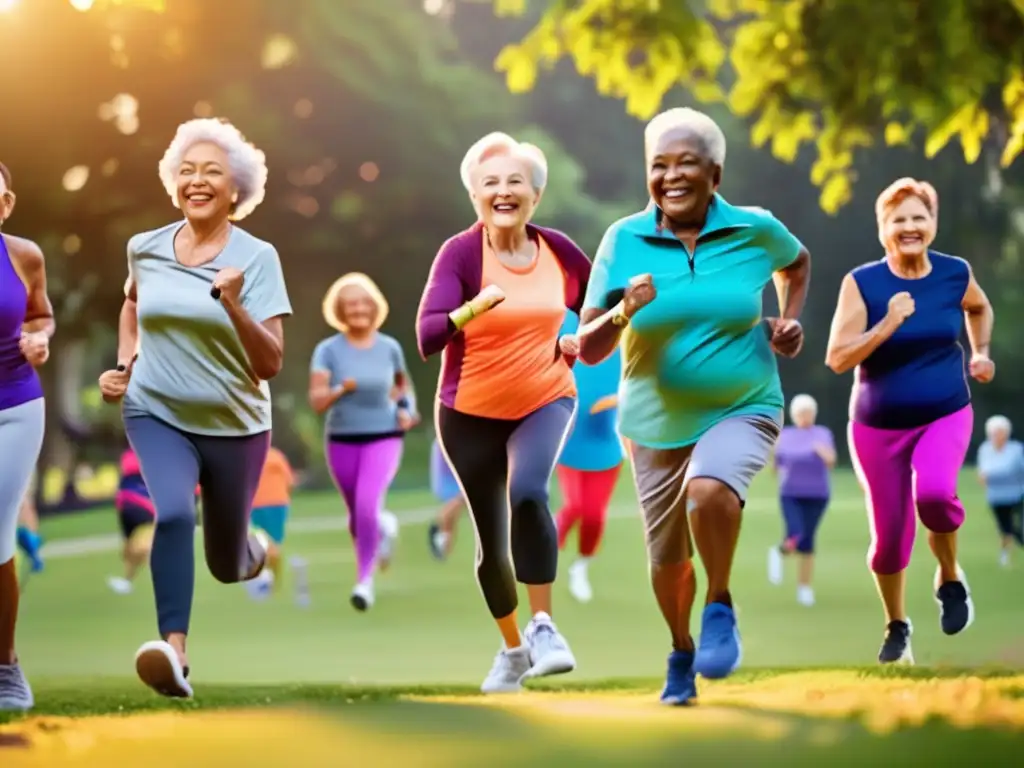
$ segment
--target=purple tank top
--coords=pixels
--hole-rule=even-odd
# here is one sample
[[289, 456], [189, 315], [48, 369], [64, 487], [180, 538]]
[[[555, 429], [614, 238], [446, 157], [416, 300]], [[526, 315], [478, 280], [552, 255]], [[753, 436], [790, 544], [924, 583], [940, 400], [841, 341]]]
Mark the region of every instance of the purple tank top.
[[42, 386], [37, 373], [20, 352], [19, 342], [27, 308], [27, 294], [24, 284], [14, 268], [4, 238], [0, 234], [0, 410], [12, 408], [43, 396]]

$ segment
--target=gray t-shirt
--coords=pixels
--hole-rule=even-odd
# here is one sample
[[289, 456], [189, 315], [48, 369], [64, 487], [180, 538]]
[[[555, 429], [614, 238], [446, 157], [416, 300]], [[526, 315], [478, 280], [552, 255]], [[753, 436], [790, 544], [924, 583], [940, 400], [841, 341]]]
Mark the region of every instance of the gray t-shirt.
[[378, 333], [373, 344], [367, 348], [356, 347], [342, 334], [336, 334], [320, 342], [314, 350], [310, 368], [311, 372], [326, 372], [330, 374], [330, 385], [332, 389], [347, 379], [352, 379], [356, 385], [354, 390], [341, 396], [330, 409], [326, 418], [326, 432], [329, 436], [356, 437], [393, 434], [400, 431], [397, 421], [398, 403], [391, 397], [397, 373], [403, 374], [409, 384], [407, 397], [410, 411], [414, 413], [416, 406], [403, 352], [398, 342], [392, 337]]
[[292, 313], [279, 256], [273, 246], [234, 226], [224, 249], [213, 261], [198, 267], [184, 267], [176, 259], [172, 242], [185, 222], [177, 222], [162, 228], [136, 235], [128, 243], [129, 279], [134, 279], [137, 289], [139, 353], [124, 400], [124, 416], [150, 415], [188, 433], [218, 436], [242, 436], [271, 430], [271, 397], [268, 383], [257, 378], [239, 338], [222, 304], [209, 295], [214, 277], [222, 268], [235, 267], [244, 273], [241, 304], [257, 323]]

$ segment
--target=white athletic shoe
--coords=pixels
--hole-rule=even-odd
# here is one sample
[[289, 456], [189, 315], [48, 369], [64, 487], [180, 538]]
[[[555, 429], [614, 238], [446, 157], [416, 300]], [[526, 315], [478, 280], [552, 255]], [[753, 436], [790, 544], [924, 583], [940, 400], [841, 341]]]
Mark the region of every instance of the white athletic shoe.
[[381, 570], [386, 570], [390, 565], [393, 557], [395, 545], [399, 534], [400, 525], [397, 516], [388, 510], [381, 510], [378, 516], [380, 538], [378, 548], [378, 564]]
[[767, 561], [768, 579], [770, 583], [777, 586], [783, 584], [784, 572], [784, 563], [782, 554], [777, 546], [769, 548]]
[[808, 585], [799, 585], [797, 591], [797, 602], [801, 605], [807, 607], [812, 607], [815, 603], [815, 595], [812, 587]]
[[266, 600], [272, 593], [274, 581], [274, 577], [273, 572], [266, 568], [257, 576], [243, 583], [249, 595], [253, 600], [260, 601]]
[[575, 670], [576, 664], [574, 656], [565, 639], [559, 632], [548, 614], [542, 612], [535, 615], [523, 635], [530, 650], [531, 666], [526, 676], [532, 678], [567, 673]]
[[517, 648], [511, 649], [502, 648], [495, 657], [492, 668], [483, 682], [480, 690], [484, 693], [511, 693], [520, 691], [522, 687], [522, 681], [529, 673], [531, 666], [531, 656], [530, 647], [525, 644]]
[[569, 580], [569, 589], [572, 596], [578, 601], [582, 603], [589, 603], [593, 598], [593, 594], [588, 575], [588, 561], [585, 559], [580, 559], [573, 563], [569, 568], [568, 574]]
[[1002, 550], [1000, 553], [999, 562], [1000, 566], [1004, 568], [1008, 568], [1010, 564], [1010, 553], [1006, 550]]
[[352, 606], [359, 611], [364, 612], [373, 606], [375, 600], [373, 583], [370, 578], [365, 581], [357, 584], [353, 589], [350, 600]]
[[176, 652], [170, 644], [164, 641], [151, 641], [142, 645], [137, 652], [135, 659], [136, 671], [141, 681], [160, 695], [173, 698], [192, 698], [193, 691], [187, 679], [187, 670], [182, 667]]
[[122, 577], [110, 576], [107, 581], [107, 584], [110, 589], [117, 594], [122, 595], [127, 595], [133, 593], [133, 583]]

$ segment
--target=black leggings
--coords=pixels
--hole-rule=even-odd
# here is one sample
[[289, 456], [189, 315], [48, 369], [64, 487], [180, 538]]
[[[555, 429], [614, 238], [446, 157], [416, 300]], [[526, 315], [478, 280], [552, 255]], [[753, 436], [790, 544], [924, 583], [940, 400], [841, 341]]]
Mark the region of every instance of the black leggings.
[[995, 516], [1000, 533], [1004, 536], [1012, 536], [1020, 546], [1024, 546], [1024, 501], [1013, 504], [999, 505], [992, 505], [992, 509]]
[[468, 415], [439, 405], [437, 425], [438, 437], [449, 465], [461, 485], [477, 534], [477, 578], [488, 608], [495, 618], [502, 618], [514, 612], [518, 604], [516, 582], [532, 585], [551, 584], [556, 578], [558, 552], [557, 531], [548, 507], [550, 478], [575, 411], [575, 400], [562, 397], [519, 420], [501, 420]]

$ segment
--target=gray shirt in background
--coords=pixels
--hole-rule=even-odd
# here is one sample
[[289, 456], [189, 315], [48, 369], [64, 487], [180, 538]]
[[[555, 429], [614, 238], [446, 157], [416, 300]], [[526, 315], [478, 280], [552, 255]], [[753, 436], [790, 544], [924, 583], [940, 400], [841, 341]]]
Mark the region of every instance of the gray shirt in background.
[[173, 246], [175, 235], [186, 223], [179, 222], [135, 236], [128, 243], [129, 276], [137, 286], [139, 352], [122, 407], [125, 417], [144, 415], [155, 417], [187, 433], [218, 436], [245, 436], [271, 430], [271, 397], [268, 383], [258, 379], [224, 307], [209, 295], [214, 277], [223, 268], [234, 267], [245, 273], [240, 303], [256, 322], [292, 314], [279, 256], [273, 246], [234, 226], [224, 249], [213, 261], [198, 267], [185, 267], [177, 261]]
[[354, 390], [341, 396], [329, 410], [326, 417], [326, 432], [328, 436], [349, 437], [362, 437], [376, 435], [389, 435], [401, 432], [397, 420], [398, 405], [391, 397], [397, 373], [404, 374], [408, 386], [409, 412], [415, 413], [416, 404], [403, 352], [398, 342], [392, 337], [378, 333], [371, 347], [362, 348], [352, 345], [345, 335], [339, 333], [320, 342], [314, 350], [310, 366], [311, 372], [327, 372], [330, 376], [330, 388], [336, 388], [346, 379], [352, 379], [356, 385]]

